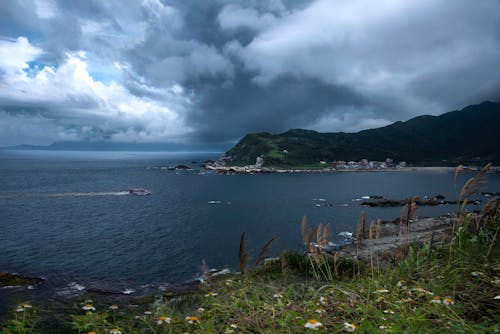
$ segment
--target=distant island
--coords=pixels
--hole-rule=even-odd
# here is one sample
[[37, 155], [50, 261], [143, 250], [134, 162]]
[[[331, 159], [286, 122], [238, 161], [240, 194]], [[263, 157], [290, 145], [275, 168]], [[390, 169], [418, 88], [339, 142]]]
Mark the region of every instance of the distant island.
[[226, 149], [221, 146], [215, 146], [211, 144], [201, 143], [196, 143], [192, 144], [186, 143], [185, 144], [179, 143], [151, 143], [100, 141], [58, 141], [48, 145], [30, 145], [24, 144], [20, 145], [0, 147], [0, 150], [12, 150], [21, 151], [25, 150], [46, 151], [94, 151], [137, 152], [186, 152], [209, 153], [221, 153]]
[[352, 133], [320, 133], [312, 130], [294, 129], [281, 134], [259, 133], [246, 134], [235, 146], [225, 153], [221, 161], [228, 166], [239, 166], [278, 167], [286, 169], [297, 168], [312, 168], [350, 166], [362, 164], [366, 166], [385, 166], [393, 164], [419, 166], [450, 166], [463, 163], [474, 164], [482, 164], [486, 162], [500, 163], [500, 102], [484, 102], [477, 105], [472, 105], [458, 111], [453, 111], [437, 116], [426, 115], [413, 118], [404, 122], [399, 121], [384, 127]]

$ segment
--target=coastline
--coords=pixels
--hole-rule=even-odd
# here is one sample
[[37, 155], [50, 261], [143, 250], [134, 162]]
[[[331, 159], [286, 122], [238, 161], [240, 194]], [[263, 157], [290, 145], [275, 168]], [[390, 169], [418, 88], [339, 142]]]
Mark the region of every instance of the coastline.
[[[79, 299], [86, 295], [92, 295], [115, 300], [120, 300], [139, 304], [150, 301], [160, 291], [165, 298], [174, 298], [197, 291], [200, 287], [201, 280], [197, 278], [163, 284], [151, 284], [142, 285], [143, 289], [136, 285], [131, 289], [124, 289], [121, 283], [114, 286], [112, 282], [107, 282], [106, 286], [97, 286], [98, 282], [90, 283], [85, 286], [81, 285], [81, 280], [74, 278], [68, 281], [55, 282], [47, 276], [34, 276], [28, 273], [17, 273], [0, 270], [0, 276], [4, 276], [4, 280], [0, 282], [0, 289], [13, 294], [20, 293], [24, 295], [31, 291], [36, 295], [40, 293], [45, 296], [52, 294], [59, 299], [69, 301]], [[360, 238], [357, 249], [355, 238], [347, 237], [346, 242], [334, 251], [344, 256], [352, 259], [356, 258], [366, 262], [369, 255], [366, 251], [371, 249], [372, 255], [377, 253], [385, 257], [397, 251], [398, 245], [409, 241], [416, 242], [428, 240], [430, 235], [434, 235], [435, 240], [441, 240], [450, 234], [452, 225], [458, 219], [454, 216], [445, 215], [434, 217], [417, 217], [411, 221], [411, 231], [407, 234], [402, 234], [399, 219], [381, 221], [379, 237], [371, 239], [367, 236]], [[237, 272], [227, 269], [213, 269], [209, 272], [212, 277], [229, 275], [233, 275]], [[350, 233], [354, 235], [356, 231], [354, 230]], [[67, 288], [74, 285], [73, 289]], [[276, 259], [272, 257], [268, 260]]]
[[410, 220], [409, 229], [407, 230], [406, 224], [401, 225], [399, 218], [392, 221], [383, 221], [381, 224], [378, 237], [370, 238], [366, 236], [360, 239], [358, 243], [355, 241], [342, 247], [338, 250], [340, 254], [349, 258], [356, 258], [368, 263], [372, 257], [378, 258], [379, 262], [393, 262], [400, 254], [402, 248], [406, 247], [410, 244], [416, 244], [421, 245], [425, 243], [431, 246], [436, 243], [445, 241], [449, 238], [452, 232], [453, 225], [458, 222], [458, 217], [450, 215], [444, 215], [436, 217], [420, 217]]
[[[18, 284], [3, 287], [3, 296], [6, 300], [0, 311], [0, 321], [7, 319], [11, 309], [24, 300], [29, 300], [37, 304], [40, 309], [49, 310], [53, 302], [60, 309], [70, 310], [74, 304], [84, 299], [95, 299], [108, 304], [115, 303], [122, 306], [133, 305], [133, 307], [146, 308], [158, 299], [165, 300], [170, 300], [198, 293], [204, 290], [200, 280], [194, 280], [178, 282], [155, 288], [151, 285], [143, 291], [130, 294], [116, 288], [100, 289], [93, 287], [81, 288], [77, 291], [70, 291], [64, 294], [54, 288], [54, 283], [46, 278], [35, 278], [22, 274], [14, 274]], [[355, 238], [349, 238], [349, 242], [334, 251], [342, 258], [349, 260], [359, 260], [366, 263], [375, 258], [382, 263], [391, 263], [400, 256], [401, 250], [410, 243], [431, 245], [446, 240], [450, 235], [453, 224], [457, 221], [457, 217], [446, 216], [414, 218], [411, 222], [411, 230], [408, 234], [403, 231], [398, 219], [381, 222], [379, 237], [371, 238], [367, 235], [361, 237], [357, 242]], [[218, 271], [214, 270], [209, 273], [210, 278], [223, 281], [239, 275], [237, 271], [222, 270]], [[270, 257], [266, 262], [272, 262], [279, 258]], [[355, 233], [353, 229], [352, 233], [353, 237]]]
[[[469, 229], [463, 229], [461, 241], [453, 243], [454, 225], [465, 223], [453, 215], [412, 219], [410, 214], [402, 224], [399, 219], [378, 223], [375, 230], [373, 222], [368, 229], [356, 227], [357, 238], [351, 238], [352, 243], [340, 249], [328, 249], [327, 240], [312, 237], [303, 252], [282, 252], [279, 257], [267, 258], [260, 267], [241, 273], [217, 276], [206, 272], [209, 284], [200, 284], [167, 289], [158, 294], [135, 298], [118, 298], [89, 293], [70, 300], [46, 299], [43, 304], [33, 301], [17, 303], [16, 312], [23, 312], [23, 322], [0, 318], [0, 324], [16, 325], [22, 329], [33, 326], [37, 333], [68, 333], [84, 327], [84, 332], [110, 332], [145, 333], [145, 324], [155, 332], [188, 332], [205, 333], [207, 328], [226, 333], [235, 333], [234, 329], [241, 328], [241, 332], [254, 332], [262, 327], [261, 318], [271, 325], [276, 316], [268, 310], [275, 310], [282, 321], [271, 328], [271, 333], [281, 333], [293, 328], [294, 333], [310, 332], [302, 329], [310, 323], [324, 323], [335, 332], [353, 332], [345, 328], [361, 328], [361, 332], [371, 332], [391, 320], [390, 326], [402, 332], [416, 328], [406, 320], [421, 314], [417, 325], [426, 332], [433, 327], [442, 332], [441, 323], [446, 323], [446, 333], [454, 325], [448, 320], [458, 318], [454, 332], [467, 332], [475, 325], [480, 333], [493, 332], [497, 329], [495, 301], [499, 298], [498, 282], [495, 271], [499, 270], [495, 258], [497, 252], [491, 253], [496, 236], [494, 223], [488, 219], [498, 219], [490, 213], [486, 216], [476, 216], [479, 220]], [[374, 320], [364, 320], [368, 310], [373, 313]], [[485, 234], [490, 238], [478, 243], [477, 238]], [[360, 320], [353, 325], [344, 321], [352, 318]], [[330, 276], [321, 268], [328, 268]], [[429, 311], [434, 315], [429, 322]], [[339, 309], [348, 311], [337, 314]], [[322, 229], [320, 225], [311, 231]], [[340, 329], [343, 320], [344, 329]]]
[[[245, 166], [224, 166], [207, 164], [203, 167], [207, 170], [215, 171], [218, 173], [251, 174], [283, 174], [306, 173], [348, 173], [371, 172], [421, 172], [444, 173], [453, 173], [457, 167], [441, 167], [437, 166], [419, 167], [405, 167], [383, 168], [369, 168], [345, 169], [325, 168], [321, 169], [301, 168], [283, 168], [267, 167]], [[476, 167], [467, 169], [467, 172], [475, 172], [478, 170]]]

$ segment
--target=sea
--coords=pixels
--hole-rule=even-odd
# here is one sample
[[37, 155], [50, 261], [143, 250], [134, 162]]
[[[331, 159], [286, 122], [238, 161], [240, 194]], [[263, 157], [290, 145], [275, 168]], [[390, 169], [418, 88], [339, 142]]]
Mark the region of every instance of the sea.
[[[372, 208], [359, 205], [367, 196], [382, 196], [399, 200], [410, 196], [431, 197], [442, 195], [451, 200], [457, 199], [456, 192], [472, 174], [459, 175], [456, 181], [453, 171], [439, 169], [424, 171], [390, 172], [268, 174], [220, 174], [206, 171], [201, 167], [206, 160], [219, 158], [222, 153], [109, 152], [18, 151], [0, 151], [0, 270], [45, 278], [43, 286], [54, 294], [71, 297], [92, 290], [134, 295], [199, 278], [202, 260], [212, 269], [236, 271], [238, 267], [238, 253], [241, 234], [245, 232], [249, 250], [254, 259], [268, 239], [278, 237], [271, 247], [271, 255], [277, 255], [283, 249], [302, 250], [300, 222], [305, 215], [309, 225], [331, 224], [330, 240], [339, 245], [348, 241], [342, 232], [354, 231], [359, 214], [364, 211], [368, 220], [393, 220], [399, 216], [401, 208]], [[454, 204], [432, 207], [418, 207], [417, 216], [434, 216], [457, 212]], [[490, 174], [482, 188], [484, 192], [500, 192], [500, 174]], [[137, 197], [128, 193], [131, 188], [151, 189], [151, 195]], [[188, 165], [193, 170], [170, 170], [166, 167]], [[0, 297], [12, 294], [12, 289], [0, 289]], [[489, 199], [480, 195], [479, 199], [484, 203]]]

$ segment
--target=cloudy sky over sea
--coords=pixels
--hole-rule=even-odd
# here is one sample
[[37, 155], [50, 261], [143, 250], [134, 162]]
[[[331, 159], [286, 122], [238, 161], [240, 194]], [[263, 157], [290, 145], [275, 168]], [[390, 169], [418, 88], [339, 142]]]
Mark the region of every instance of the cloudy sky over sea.
[[80, 0], [6, 0], [0, 2], [0, 146], [23, 144], [46, 145], [56, 141], [73, 141], [190, 144], [202, 143], [228, 148], [247, 132], [282, 132], [292, 128], [350, 132], [384, 125], [423, 114], [438, 114], [488, 100], [500, 100], [500, 0], [378, 0], [209, 0]]

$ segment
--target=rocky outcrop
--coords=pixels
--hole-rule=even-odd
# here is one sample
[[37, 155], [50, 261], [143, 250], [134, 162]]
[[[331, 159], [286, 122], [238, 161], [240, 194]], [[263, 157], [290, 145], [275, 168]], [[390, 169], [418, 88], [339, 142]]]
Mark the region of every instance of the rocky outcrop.
[[183, 165], [177, 165], [176, 167], [175, 165], [175, 170], [192, 170], [193, 168], [189, 166]]
[[[413, 200], [411, 198], [404, 199], [398, 200], [400, 199], [387, 199], [383, 198], [383, 199], [374, 200], [370, 200], [361, 202], [361, 205], [365, 206], [374, 207], [394, 207], [403, 206], [407, 204]], [[455, 205], [459, 202], [455, 201], [445, 200], [440, 200], [436, 198], [425, 199], [417, 198], [413, 198], [413, 199], [417, 206], [426, 206], [449, 205]], [[478, 205], [481, 203], [478, 199], [473, 201], [469, 201], [468, 203], [474, 205]], [[464, 204], [461, 200], [459, 204]]]
[[280, 173], [326, 173], [333, 172], [336, 170], [326, 168], [324, 169], [285, 169], [262, 167], [258, 167], [254, 165], [244, 166], [221, 166], [205, 164], [205, 170], [212, 170], [224, 174], [228, 173], [243, 174], [257, 174]]
[[4, 287], [11, 286], [9, 287], [18, 286], [30, 286], [37, 285], [43, 282], [43, 280], [39, 278], [22, 276], [18, 274], [6, 272], [0, 272], [0, 287]]
[[357, 258], [367, 262], [371, 261], [372, 257], [377, 258], [382, 262], [391, 262], [396, 260], [407, 248], [410, 243], [419, 244], [426, 243], [430, 245], [444, 240], [449, 237], [453, 224], [457, 222], [456, 218], [449, 216], [443, 216], [435, 218], [425, 218], [415, 219], [410, 221], [410, 234], [406, 233], [406, 226], [401, 226], [398, 219], [392, 222], [382, 222], [378, 238], [364, 239], [357, 243], [355, 242], [342, 248], [339, 252], [341, 256], [346, 256], [352, 258]]

